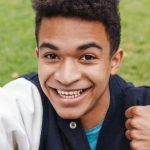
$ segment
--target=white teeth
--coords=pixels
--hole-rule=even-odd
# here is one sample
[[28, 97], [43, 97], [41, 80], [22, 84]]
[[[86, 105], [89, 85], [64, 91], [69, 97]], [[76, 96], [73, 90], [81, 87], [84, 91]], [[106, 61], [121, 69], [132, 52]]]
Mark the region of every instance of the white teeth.
[[57, 90], [57, 91], [61, 97], [66, 98], [74, 98], [82, 94], [83, 90], [71, 91], [65, 91]]

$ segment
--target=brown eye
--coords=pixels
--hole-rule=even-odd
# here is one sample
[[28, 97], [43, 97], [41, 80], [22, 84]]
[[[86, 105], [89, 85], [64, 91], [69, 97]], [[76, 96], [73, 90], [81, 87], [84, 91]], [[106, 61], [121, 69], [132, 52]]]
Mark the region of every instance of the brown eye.
[[87, 55], [82, 56], [81, 60], [91, 60], [96, 59], [96, 57], [92, 55], [89, 54]]
[[55, 54], [47, 54], [45, 57], [48, 59], [58, 59], [58, 56]]

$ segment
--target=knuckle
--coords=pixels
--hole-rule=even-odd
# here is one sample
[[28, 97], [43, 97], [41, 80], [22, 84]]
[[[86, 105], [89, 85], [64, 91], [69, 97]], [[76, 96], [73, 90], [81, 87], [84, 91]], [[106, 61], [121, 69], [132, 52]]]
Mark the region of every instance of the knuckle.
[[130, 127], [133, 128], [140, 129], [141, 127], [141, 118], [140, 120], [137, 116], [136, 118], [132, 118], [129, 123]]
[[135, 115], [140, 115], [141, 113], [139, 107], [133, 107], [132, 109], [132, 113]]
[[133, 139], [137, 139], [137, 135], [136, 131], [132, 130], [130, 132], [130, 137]]
[[125, 133], [125, 134], [127, 138], [129, 134], [129, 130], [126, 130]]
[[129, 140], [131, 140], [130, 133], [130, 131], [128, 129], [125, 133], [126, 138]]
[[128, 130], [129, 126], [130, 119], [128, 119], [127, 121], [126, 119], [125, 126], [127, 128]]
[[126, 138], [130, 140], [140, 140], [141, 138], [136, 130], [127, 130], [125, 133]]
[[133, 139], [130, 143], [130, 146], [132, 150], [138, 150], [138, 146], [136, 141], [134, 140]]
[[136, 127], [137, 123], [135, 119], [131, 119], [129, 124], [130, 124], [131, 127]]
[[125, 116], [128, 117], [128, 116], [130, 109], [129, 107], [125, 112]]

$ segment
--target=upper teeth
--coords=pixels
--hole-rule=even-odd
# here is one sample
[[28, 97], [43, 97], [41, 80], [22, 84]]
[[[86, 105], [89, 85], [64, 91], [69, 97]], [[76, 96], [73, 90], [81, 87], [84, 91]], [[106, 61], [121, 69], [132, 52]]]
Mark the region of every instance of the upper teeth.
[[57, 92], [61, 95], [80, 95], [83, 90], [71, 91], [65, 91], [57, 90]]

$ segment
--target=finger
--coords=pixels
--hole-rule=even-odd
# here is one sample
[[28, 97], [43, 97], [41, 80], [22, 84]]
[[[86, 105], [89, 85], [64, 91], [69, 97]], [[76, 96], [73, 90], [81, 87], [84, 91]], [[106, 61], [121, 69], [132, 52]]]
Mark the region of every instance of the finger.
[[130, 146], [131, 150], [150, 150], [150, 142], [148, 141], [137, 140], [134, 140], [130, 141]]
[[133, 117], [135, 118], [130, 118], [126, 120], [125, 125], [125, 126], [128, 130], [133, 129], [141, 130], [145, 128], [145, 126], [143, 124], [144, 120], [142, 123], [142, 119], [139, 117]]
[[140, 147], [137, 146], [139, 145], [137, 141], [136, 140], [132, 140], [130, 143], [130, 146], [131, 150], [136, 150]]
[[132, 109], [135, 107], [133, 106], [131, 107], [129, 107], [125, 112], [126, 119], [127, 118], [132, 118], [133, 116], [132, 110], [133, 111]]
[[131, 120], [133, 119], [130, 118], [128, 119], [127, 119], [125, 123], [125, 127], [129, 130], [133, 129], [132, 125], [131, 124]]
[[143, 114], [143, 110], [145, 109], [145, 106], [133, 106], [129, 108], [125, 111], [125, 116], [128, 118], [133, 118], [135, 116], [139, 116]]
[[140, 140], [143, 140], [143, 136], [141, 136], [140, 132], [137, 130], [133, 129], [131, 130], [127, 130], [125, 133], [126, 136], [128, 140], [138, 140], [136, 141]]
[[132, 140], [130, 132], [130, 130], [126, 130], [125, 135], [127, 139], [131, 141]]

